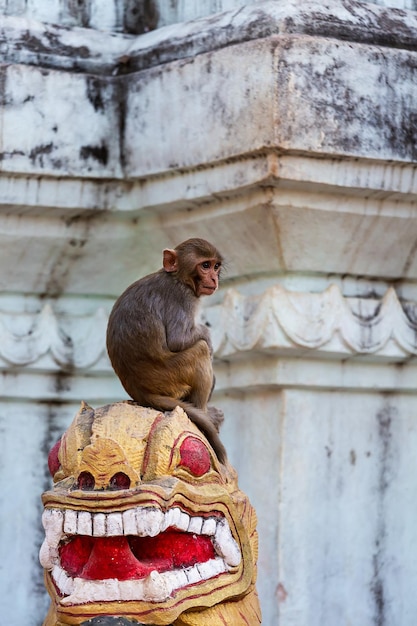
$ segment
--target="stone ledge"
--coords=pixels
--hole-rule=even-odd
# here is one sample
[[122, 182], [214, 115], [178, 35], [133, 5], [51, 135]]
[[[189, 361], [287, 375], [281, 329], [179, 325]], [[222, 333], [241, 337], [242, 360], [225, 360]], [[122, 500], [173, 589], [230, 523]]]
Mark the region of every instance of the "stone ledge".
[[[359, 158], [381, 163], [390, 161], [406, 165], [417, 160], [417, 107], [414, 97], [414, 69], [417, 53], [302, 35], [275, 35], [269, 38], [242, 43], [119, 78], [112, 78], [17, 65], [2, 66], [0, 95], [3, 105], [0, 164], [2, 172], [29, 176], [72, 177], [107, 182], [124, 179], [131, 181], [187, 170], [207, 169], [216, 164], [267, 153], [349, 160]], [[187, 150], [178, 151], [178, 145], [187, 145]], [[162, 97], [169, 91], [170, 99]]]
[[76, 27], [71, 28], [44, 23], [20, 17], [0, 16], [0, 50], [6, 63], [29, 63], [46, 67], [113, 75], [131, 73], [182, 58], [192, 57], [199, 54], [257, 39], [262, 39], [275, 35], [290, 35], [299, 34], [409, 50], [417, 50], [417, 12], [383, 7], [372, 4], [346, 0], [329, 0], [324, 4], [316, 0], [305, 1], [301, 4], [295, 0], [287, 1], [270, 0], [182, 23], [164, 27], [136, 37]]
[[[216, 385], [211, 403], [221, 406], [219, 398], [226, 394], [230, 395], [291, 389], [298, 389], [363, 391], [416, 394], [417, 360], [408, 360], [389, 362], [380, 359], [376, 361], [357, 357], [336, 360], [332, 358], [315, 358], [313, 354], [296, 357], [289, 353], [258, 354], [254, 352], [244, 358], [215, 362]], [[92, 404], [103, 404], [129, 399], [109, 365], [107, 370], [84, 372], [86, 371], [66, 372], [59, 369], [10, 368], [4, 369], [0, 366], [0, 394], [3, 402], [27, 402], [61, 404], [85, 400]]]
[[218, 364], [215, 369], [216, 377], [216, 387], [213, 399], [213, 405], [217, 402], [216, 395], [229, 394], [249, 394], [255, 392], [260, 392], [296, 389], [325, 390], [345, 390], [357, 393], [368, 391], [375, 393], [395, 393], [416, 394], [417, 363], [415, 361], [404, 364], [373, 363], [357, 359], [351, 359], [347, 361], [319, 360], [312, 358], [292, 358], [288, 356], [260, 356], [256, 359], [254, 355], [252, 359]]
[[[265, 2], [188, 23], [166, 27], [135, 38], [83, 29], [70, 29], [14, 18], [3, 18], [1, 89], [3, 112], [1, 136], [1, 171], [11, 173], [86, 178], [100, 180], [141, 179], [174, 171], [199, 168], [268, 151], [281, 153], [347, 159], [358, 158], [405, 163], [417, 160], [417, 111], [414, 95], [414, 70], [417, 52], [417, 13], [358, 3], [332, 0], [324, 6], [316, 1], [302, 4], [294, 2]], [[178, 151], [178, 145], [187, 144], [187, 150]], [[163, 95], [170, 92], [169, 102]]]
[[[314, 202], [314, 193], [325, 194], [350, 197], [350, 210], [361, 212], [365, 201], [368, 213], [374, 203], [377, 213], [384, 212], [384, 205], [397, 215], [404, 211], [408, 214], [413, 211], [417, 196], [417, 164], [384, 162], [370, 159], [348, 159], [326, 158], [302, 155], [284, 155], [272, 150], [264, 153], [223, 161], [203, 167], [179, 170], [161, 175], [150, 176], [143, 180], [97, 179], [89, 178], [19, 175], [3, 172], [0, 178], [0, 214], [9, 211], [13, 207], [13, 215], [42, 216], [71, 219], [83, 212], [86, 218], [106, 212], [115, 214], [120, 219], [138, 218], [151, 212], [168, 216], [171, 212], [206, 208], [212, 202], [211, 209], [216, 213], [216, 203], [256, 193], [265, 194], [263, 201], [267, 201], [273, 187], [280, 190], [275, 195], [276, 200], [293, 192], [309, 194], [310, 201]], [[334, 208], [340, 210], [340, 200]], [[400, 202], [405, 205], [402, 211]], [[356, 201], [357, 209], [352, 207]]]
[[[120, 202], [124, 210], [108, 212], [70, 208], [66, 216], [61, 206], [56, 217], [52, 208], [37, 216], [34, 208], [4, 205], [0, 213], [0, 288], [4, 291], [37, 293], [57, 298], [63, 293], [106, 296], [109, 301], [135, 280], [158, 269], [161, 264], [161, 251], [193, 236], [200, 236], [214, 242], [229, 260], [222, 282], [223, 289], [233, 286], [245, 289], [245, 282], [262, 281], [269, 284], [284, 283], [289, 289], [318, 291], [334, 281], [344, 288], [344, 275], [355, 283], [348, 295], [366, 296], [376, 290], [380, 298], [391, 283], [398, 284], [402, 299], [416, 300], [417, 261], [414, 224], [417, 213], [415, 201], [399, 201], [399, 195], [393, 196], [344, 188], [345, 193], [323, 192], [311, 184], [290, 189], [284, 185], [265, 189], [242, 189], [240, 194], [224, 193], [206, 202], [193, 202], [192, 193], [214, 192], [214, 181], [188, 176], [178, 181], [180, 185], [190, 183], [190, 198], [181, 200], [179, 187], [170, 205], [162, 181], [154, 186], [146, 184], [142, 196], [138, 187], [131, 197]], [[138, 206], [139, 201], [156, 203], [141, 210]], [[351, 172], [352, 178], [361, 170], [357, 165]], [[405, 187], [409, 184], [409, 171], [403, 182]], [[304, 277], [310, 277], [307, 288]], [[131, 203], [132, 213], [125, 208]], [[364, 170], [363, 182], [369, 174]]]

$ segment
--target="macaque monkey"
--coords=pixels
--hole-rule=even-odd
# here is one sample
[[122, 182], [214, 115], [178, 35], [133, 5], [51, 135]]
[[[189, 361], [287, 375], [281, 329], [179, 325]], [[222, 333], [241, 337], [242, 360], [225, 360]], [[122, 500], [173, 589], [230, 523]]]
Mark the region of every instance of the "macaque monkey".
[[200, 296], [213, 294], [218, 287], [222, 257], [215, 247], [203, 239], [193, 238], [182, 243], [174, 249], [164, 249], [162, 269], [131, 284], [115, 303], [109, 318], [107, 333], [107, 349], [113, 367], [127, 393], [139, 404], [161, 410], [172, 410], [178, 405], [184, 409], [189, 417], [206, 435], [221, 462], [226, 460], [225, 449], [218, 436], [218, 428], [223, 418], [222, 412], [213, 407], [207, 406], [214, 384], [212, 364], [212, 347], [208, 327], [195, 323], [195, 318]]

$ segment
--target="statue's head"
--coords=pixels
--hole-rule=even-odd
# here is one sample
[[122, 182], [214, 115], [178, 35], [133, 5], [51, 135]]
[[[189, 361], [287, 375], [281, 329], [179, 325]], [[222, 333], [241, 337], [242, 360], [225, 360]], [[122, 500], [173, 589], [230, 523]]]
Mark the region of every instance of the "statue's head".
[[205, 611], [219, 604], [244, 597], [254, 589], [257, 552], [256, 516], [246, 496], [238, 489], [236, 475], [230, 466], [220, 464], [207, 440], [179, 407], [172, 412], [164, 413], [138, 406], [132, 402], [121, 402], [94, 410], [83, 403], [73, 422], [49, 455], [49, 466], [55, 483], [53, 489], [43, 494], [45, 539], [39, 554], [52, 604], [45, 625], [87, 624], [92, 626], [105, 618], [111, 626], [126, 624], [173, 624], [180, 614], [192, 610]]

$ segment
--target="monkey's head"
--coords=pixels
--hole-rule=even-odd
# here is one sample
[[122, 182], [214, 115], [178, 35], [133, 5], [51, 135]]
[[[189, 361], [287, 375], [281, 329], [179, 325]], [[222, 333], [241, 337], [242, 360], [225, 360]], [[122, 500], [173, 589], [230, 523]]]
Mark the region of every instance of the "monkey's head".
[[180, 244], [173, 249], [165, 249], [163, 252], [163, 267], [166, 272], [174, 273], [177, 279], [191, 288], [197, 297], [204, 295], [212, 295], [218, 288], [220, 274], [223, 258], [217, 249], [211, 243], [199, 238], [191, 238]]

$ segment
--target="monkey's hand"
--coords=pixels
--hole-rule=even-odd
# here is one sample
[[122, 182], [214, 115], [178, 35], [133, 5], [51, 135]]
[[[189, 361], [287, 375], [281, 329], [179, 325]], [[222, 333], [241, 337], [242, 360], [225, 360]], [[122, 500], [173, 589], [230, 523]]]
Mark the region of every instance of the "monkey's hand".
[[224, 415], [223, 411], [213, 406], [208, 406], [207, 408], [207, 412], [210, 418], [213, 422], [217, 432], [219, 432], [221, 424], [223, 423], [224, 419]]
[[209, 328], [203, 324], [202, 324], [198, 326], [199, 334], [199, 339], [203, 339], [207, 344], [209, 348], [211, 358], [213, 355], [213, 350], [210, 333]]

